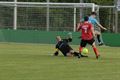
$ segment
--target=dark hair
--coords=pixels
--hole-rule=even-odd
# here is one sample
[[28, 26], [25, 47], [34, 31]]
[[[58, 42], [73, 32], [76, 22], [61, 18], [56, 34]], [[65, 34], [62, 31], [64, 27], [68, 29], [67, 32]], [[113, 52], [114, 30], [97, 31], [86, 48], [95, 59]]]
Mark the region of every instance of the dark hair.
[[86, 15], [84, 18], [84, 21], [88, 21], [89, 19], [88, 15], [87, 17]]
[[91, 12], [91, 15], [97, 15], [97, 13], [95, 12]]

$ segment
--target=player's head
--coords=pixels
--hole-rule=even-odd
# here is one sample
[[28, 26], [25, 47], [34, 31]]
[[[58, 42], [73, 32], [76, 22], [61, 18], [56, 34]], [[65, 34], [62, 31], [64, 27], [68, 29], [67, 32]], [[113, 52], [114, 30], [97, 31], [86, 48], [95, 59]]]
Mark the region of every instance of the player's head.
[[95, 12], [91, 12], [91, 15], [95, 17], [96, 17], [97, 13]]
[[84, 18], [84, 21], [88, 21], [89, 19], [88, 15], [87, 17], [86, 15]]
[[60, 36], [57, 36], [56, 39], [58, 42], [62, 40]]

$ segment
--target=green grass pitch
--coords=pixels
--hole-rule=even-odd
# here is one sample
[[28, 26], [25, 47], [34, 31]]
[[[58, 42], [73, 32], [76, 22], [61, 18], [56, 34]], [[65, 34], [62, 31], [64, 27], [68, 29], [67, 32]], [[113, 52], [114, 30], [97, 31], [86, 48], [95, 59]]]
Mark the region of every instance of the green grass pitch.
[[[91, 47], [88, 46], [89, 51], [88, 58], [80, 58], [82, 59], [75, 58], [71, 58], [63, 57], [61, 54], [57, 57], [53, 56], [54, 49], [54, 45], [50, 44], [29, 44], [7, 43], [0, 43], [0, 80], [120, 80], [120, 47], [110, 47], [106, 46], [98, 47], [99, 51], [101, 55], [101, 58], [98, 60], [95, 59], [95, 56], [91, 48]], [[72, 45], [72, 47], [76, 50], [78, 50], [79, 45]]]

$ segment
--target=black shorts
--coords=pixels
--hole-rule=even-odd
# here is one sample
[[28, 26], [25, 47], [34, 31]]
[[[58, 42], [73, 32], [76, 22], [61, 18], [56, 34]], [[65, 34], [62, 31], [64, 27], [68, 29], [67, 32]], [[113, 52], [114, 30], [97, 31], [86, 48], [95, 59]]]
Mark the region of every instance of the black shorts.
[[70, 51], [70, 50], [74, 50], [68, 45], [61, 45], [63, 46], [59, 49], [63, 54], [65, 56], [67, 56], [67, 53], [71, 52]]
[[81, 40], [80, 46], [82, 47], [86, 47], [87, 43], [88, 44], [92, 45], [95, 41], [93, 38], [90, 40]]

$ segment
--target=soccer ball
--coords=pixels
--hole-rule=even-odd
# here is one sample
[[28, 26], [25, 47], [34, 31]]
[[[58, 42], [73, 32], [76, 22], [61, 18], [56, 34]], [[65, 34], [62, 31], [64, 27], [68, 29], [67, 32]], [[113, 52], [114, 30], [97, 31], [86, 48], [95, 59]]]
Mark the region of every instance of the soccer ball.
[[82, 54], [88, 54], [88, 52], [89, 52], [87, 48], [83, 48], [82, 50]]

